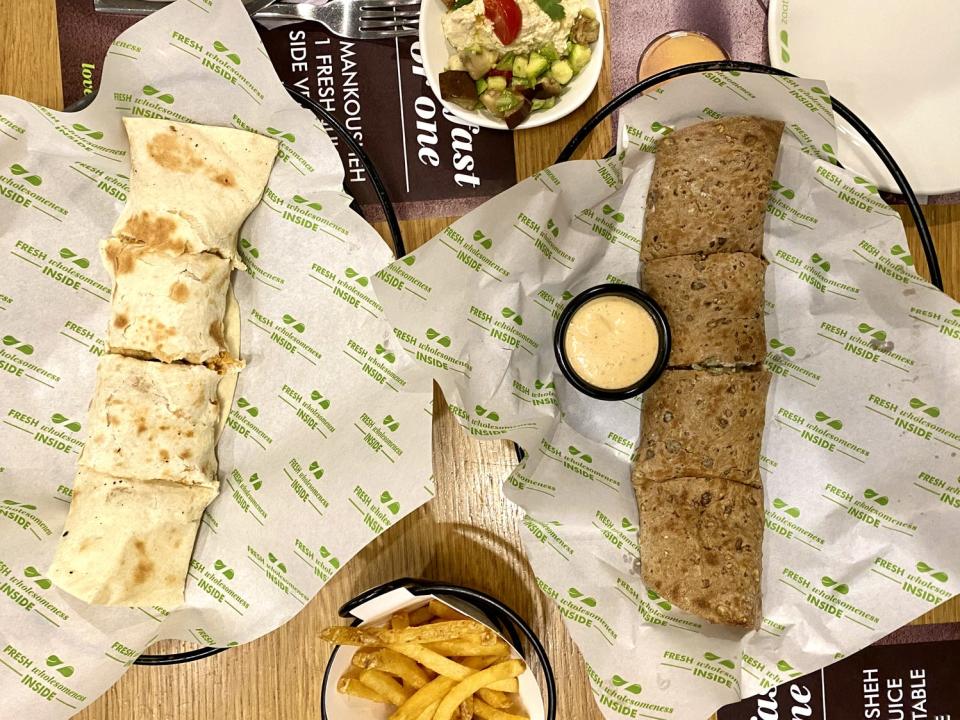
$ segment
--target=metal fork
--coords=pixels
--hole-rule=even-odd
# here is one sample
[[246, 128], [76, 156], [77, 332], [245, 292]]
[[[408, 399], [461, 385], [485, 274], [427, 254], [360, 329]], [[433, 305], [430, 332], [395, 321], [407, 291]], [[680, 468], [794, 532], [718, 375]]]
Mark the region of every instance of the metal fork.
[[319, 22], [340, 37], [363, 40], [382, 39], [418, 35], [420, 0], [329, 0], [324, 5], [315, 5], [306, 3], [292, 4], [276, 4], [255, 14], [257, 18], [294, 19]]
[[[96, 12], [125, 15], [147, 16], [171, 3], [167, 0], [94, 0], [94, 7]], [[243, 0], [244, 7], [251, 16], [272, 4], [278, 0]]]

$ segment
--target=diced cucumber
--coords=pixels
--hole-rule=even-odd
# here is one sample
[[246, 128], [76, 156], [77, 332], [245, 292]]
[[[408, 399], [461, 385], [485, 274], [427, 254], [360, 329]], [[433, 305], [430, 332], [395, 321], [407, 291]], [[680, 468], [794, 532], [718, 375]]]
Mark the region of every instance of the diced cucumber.
[[564, 60], [560, 60], [553, 63], [550, 68], [550, 76], [555, 80], [562, 85], [566, 85], [572, 78], [574, 73], [573, 69], [568, 61]]
[[507, 86], [507, 82], [505, 77], [497, 75], [487, 76], [487, 88], [494, 91], [501, 91], [505, 90]]
[[587, 46], [578, 44], [574, 44], [569, 57], [569, 61], [574, 73], [579, 73], [590, 61], [592, 53], [591, 48]]
[[488, 86], [488, 82], [486, 78], [481, 78], [476, 81], [477, 94], [480, 95], [486, 90]]
[[515, 57], [513, 53], [506, 53], [496, 64], [496, 69], [501, 70], [512, 70], [514, 58]]
[[518, 55], [513, 59], [512, 71], [514, 78], [521, 78], [527, 76], [528, 62], [528, 58], [522, 55]]
[[539, 50], [539, 54], [543, 56], [550, 63], [554, 62], [560, 59], [560, 57], [554, 45], [551, 43], [544, 46]]
[[543, 56], [536, 52], [532, 52], [527, 65], [527, 70], [526, 75], [528, 78], [535, 79], [547, 71], [550, 65], [547, 59]]
[[555, 106], [556, 102], [556, 98], [554, 97], [544, 99], [534, 99], [532, 102], [532, 107], [533, 111], [549, 109]]
[[513, 108], [522, 101], [522, 97], [514, 93], [507, 91], [503, 91], [497, 99], [496, 104], [497, 111], [504, 114]]

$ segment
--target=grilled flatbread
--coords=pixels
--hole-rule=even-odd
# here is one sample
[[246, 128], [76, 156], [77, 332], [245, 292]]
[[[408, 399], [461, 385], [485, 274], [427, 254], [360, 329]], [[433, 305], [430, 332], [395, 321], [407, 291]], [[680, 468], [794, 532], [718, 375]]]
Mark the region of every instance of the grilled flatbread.
[[672, 367], [732, 367], [757, 364], [763, 361], [765, 353], [763, 302], [765, 263], [753, 255], [746, 253], [718, 253], [706, 256], [686, 255], [654, 260], [646, 264], [643, 277], [643, 287], [663, 308], [671, 328], [671, 351], [668, 363]]
[[642, 401], [642, 429], [634, 467], [635, 480], [663, 480], [680, 477], [719, 477], [760, 488], [759, 458], [763, 429], [769, 374], [761, 370], [744, 372], [718, 372], [679, 369], [665, 371], [657, 383], [644, 393]]
[[185, 360], [195, 364], [210, 361], [226, 351], [224, 319], [231, 268], [230, 261], [209, 253], [171, 256], [159, 253], [137, 251], [137, 246], [111, 239], [107, 243], [106, 255], [112, 259], [114, 282], [108, 340], [109, 352], [170, 362]]
[[244, 220], [260, 200], [278, 149], [278, 141], [254, 133], [230, 128], [185, 124], [165, 120], [127, 117], [122, 120], [130, 142], [131, 162], [130, 195], [111, 235], [125, 241], [161, 247], [168, 253], [209, 251], [232, 261], [236, 267], [243, 267], [237, 255], [236, 236]]
[[647, 260], [678, 255], [723, 252], [747, 252], [759, 257], [762, 247], [764, 217], [783, 127], [783, 122], [750, 117], [731, 117], [701, 123], [676, 131], [659, 142], [648, 196], [642, 240], [641, 259]]
[[764, 518], [762, 490], [739, 483], [715, 478], [679, 477], [671, 480], [643, 482], [640, 506], [640, 535], [643, 581], [667, 600], [712, 622], [752, 628], [758, 627], [761, 616], [761, 598], [760, 585]]
[[203, 510], [216, 496], [216, 488], [154, 480], [128, 480], [98, 473], [81, 467], [76, 475], [71, 506], [49, 575], [57, 586], [83, 601], [101, 605], [176, 607], [183, 603], [185, 578]]
[[218, 373], [201, 365], [162, 364], [109, 354], [103, 356], [98, 367], [96, 384], [88, 417], [89, 434], [78, 465], [101, 473], [134, 480], [160, 480], [217, 487], [217, 465], [214, 450], [219, 409], [217, 399]]

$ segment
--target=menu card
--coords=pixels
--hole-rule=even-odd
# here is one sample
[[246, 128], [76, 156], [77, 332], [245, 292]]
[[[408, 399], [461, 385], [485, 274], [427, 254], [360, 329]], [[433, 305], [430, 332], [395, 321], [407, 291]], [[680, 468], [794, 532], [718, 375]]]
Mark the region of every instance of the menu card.
[[[516, 183], [513, 134], [472, 126], [446, 112], [426, 83], [416, 36], [376, 41], [357, 41], [336, 37], [317, 22], [272, 23], [269, 29], [258, 21], [255, 26], [281, 80], [315, 101], [344, 124], [370, 157], [383, 180], [400, 218], [460, 216]], [[61, 63], [65, 108], [97, 90], [104, 60], [116, 35], [141, 18], [94, 12], [92, 0], [57, 0]], [[382, 213], [368, 175], [353, 152], [328, 128], [345, 168], [345, 190], [359, 202], [368, 220], [382, 219]]]

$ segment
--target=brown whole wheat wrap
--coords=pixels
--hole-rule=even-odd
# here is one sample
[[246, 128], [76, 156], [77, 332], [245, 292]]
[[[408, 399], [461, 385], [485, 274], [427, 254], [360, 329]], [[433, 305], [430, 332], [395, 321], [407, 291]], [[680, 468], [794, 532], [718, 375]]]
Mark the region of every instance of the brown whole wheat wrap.
[[642, 238], [641, 259], [646, 260], [686, 254], [724, 252], [745, 252], [759, 256], [762, 249], [764, 217], [783, 127], [783, 122], [747, 117], [732, 117], [698, 124], [673, 132], [659, 143], [649, 191]]
[[658, 145], [646, 210], [642, 249], [644, 289], [665, 308], [673, 339], [667, 370], [642, 398], [642, 428], [632, 471], [640, 509], [641, 569], [644, 582], [669, 601], [714, 623], [757, 628], [761, 618], [761, 570], [764, 505], [759, 463], [769, 377], [764, 369], [765, 341], [763, 305], [765, 263], [761, 258], [764, 217], [784, 123], [752, 117], [731, 117], [686, 127], [669, 135]]

